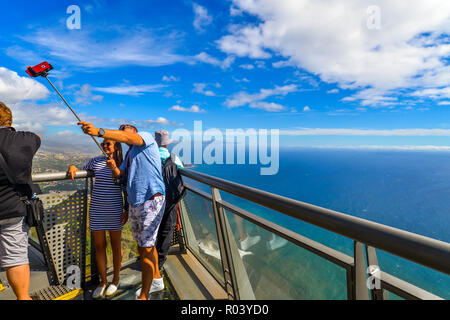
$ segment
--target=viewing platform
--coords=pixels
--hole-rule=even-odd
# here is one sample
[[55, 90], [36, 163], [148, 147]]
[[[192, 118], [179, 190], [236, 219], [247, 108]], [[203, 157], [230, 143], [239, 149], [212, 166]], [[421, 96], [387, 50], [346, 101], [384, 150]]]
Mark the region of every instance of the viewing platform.
[[[436, 271], [448, 280], [450, 273], [450, 244], [423, 236], [281, 196], [187, 169], [181, 169], [188, 193], [179, 204], [179, 220], [176, 225], [168, 258], [162, 271], [166, 287], [163, 291], [151, 294], [150, 300], [180, 299], [185, 300], [238, 300], [287, 299], [362, 300], [411, 299], [440, 300], [444, 298], [397, 275], [388, 274], [379, 264], [377, 255], [381, 251]], [[44, 203], [45, 214], [42, 225], [31, 229], [29, 251], [31, 273], [30, 292], [33, 298], [39, 300], [90, 300], [98, 280], [98, 276], [87, 218], [93, 179], [92, 172], [77, 171], [76, 181], [71, 181], [64, 172], [33, 175], [33, 182], [39, 185], [42, 191], [38, 196]], [[119, 291], [110, 300], [133, 300], [141, 284], [140, 262], [137, 253], [137, 246], [131, 237], [130, 226], [125, 224], [122, 234], [123, 261]], [[328, 246], [277, 222], [280, 217], [288, 217], [316, 227], [344, 238], [352, 244], [351, 254]], [[8, 285], [4, 270], [0, 270], [0, 300], [12, 300], [16, 297]], [[272, 210], [273, 214], [264, 216], [243, 209], [242, 202], [247, 202]], [[247, 231], [252, 244], [244, 247], [241, 230]], [[108, 248], [108, 279], [112, 279], [111, 254]], [[58, 192], [46, 191], [49, 181]]]

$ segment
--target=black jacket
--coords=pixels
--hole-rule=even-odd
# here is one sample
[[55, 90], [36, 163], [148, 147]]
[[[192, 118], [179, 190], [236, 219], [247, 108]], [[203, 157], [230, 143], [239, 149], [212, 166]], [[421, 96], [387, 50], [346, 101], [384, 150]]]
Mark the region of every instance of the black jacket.
[[41, 143], [40, 139], [36, 134], [29, 132], [16, 132], [13, 128], [5, 127], [0, 127], [0, 150], [11, 171], [19, 185], [13, 186], [10, 182], [0, 166], [0, 219], [5, 219], [24, 216], [26, 215], [26, 209], [24, 203], [20, 200], [20, 196], [31, 196], [31, 191], [29, 185], [31, 183], [32, 159], [39, 148]]

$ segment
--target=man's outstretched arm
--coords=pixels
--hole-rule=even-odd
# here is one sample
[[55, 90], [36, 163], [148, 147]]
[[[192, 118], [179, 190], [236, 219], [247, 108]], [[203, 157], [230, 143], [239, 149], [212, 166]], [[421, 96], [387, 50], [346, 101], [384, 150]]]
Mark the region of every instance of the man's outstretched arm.
[[[120, 130], [114, 130], [104, 129], [105, 133], [102, 138], [108, 139], [119, 142], [128, 144], [129, 145], [143, 146], [145, 144], [143, 140], [139, 134]], [[84, 133], [92, 136], [98, 136], [100, 129], [87, 122], [82, 121], [77, 124], [82, 125], [82, 129]]]

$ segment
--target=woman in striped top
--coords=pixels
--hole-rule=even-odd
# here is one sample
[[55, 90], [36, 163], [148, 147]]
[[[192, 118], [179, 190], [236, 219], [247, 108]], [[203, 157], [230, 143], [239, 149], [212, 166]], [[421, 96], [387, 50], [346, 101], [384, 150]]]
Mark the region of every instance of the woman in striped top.
[[[104, 156], [99, 156], [91, 159], [81, 170], [90, 170], [94, 172], [95, 178], [89, 209], [89, 223], [94, 239], [97, 265], [101, 280], [100, 284], [94, 291], [93, 298], [101, 298], [105, 294], [110, 297], [116, 292], [119, 285], [119, 280], [122, 257], [121, 234], [122, 227], [128, 217], [124, 210], [122, 190], [120, 186], [115, 184], [111, 171], [107, 166], [107, 158]], [[101, 145], [103, 149], [108, 156], [113, 158], [118, 165], [122, 164], [123, 158], [121, 145], [120, 143], [104, 139]], [[112, 282], [106, 290], [107, 281], [106, 270], [107, 263], [106, 248], [106, 231], [109, 231], [113, 255], [114, 277]], [[69, 167], [68, 175], [73, 179], [78, 169], [73, 165]]]

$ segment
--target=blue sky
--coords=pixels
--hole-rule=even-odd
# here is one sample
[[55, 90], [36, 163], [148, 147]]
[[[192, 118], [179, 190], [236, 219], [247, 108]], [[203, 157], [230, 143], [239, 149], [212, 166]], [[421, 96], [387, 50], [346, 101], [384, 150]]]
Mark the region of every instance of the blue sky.
[[[73, 118], [44, 79], [29, 80], [24, 71], [27, 66], [48, 60], [55, 68], [50, 77], [82, 118], [106, 128], [115, 128], [122, 122], [134, 123], [144, 130], [193, 128], [195, 119], [203, 121], [203, 128], [279, 129], [281, 146], [336, 147], [394, 147], [445, 149], [450, 148], [450, 5], [448, 0], [416, 1], [337, 1], [276, 0], [120, 1], [24, 1], [8, 3], [8, 14], [0, 21], [0, 99], [12, 107], [17, 128], [41, 132], [46, 144], [55, 144], [65, 139], [69, 145], [80, 138], [79, 130], [74, 126]], [[71, 4], [80, 7], [81, 29], [68, 30], [67, 21], [73, 14], [65, 12]], [[82, 137], [83, 143], [90, 144], [89, 139]]]

